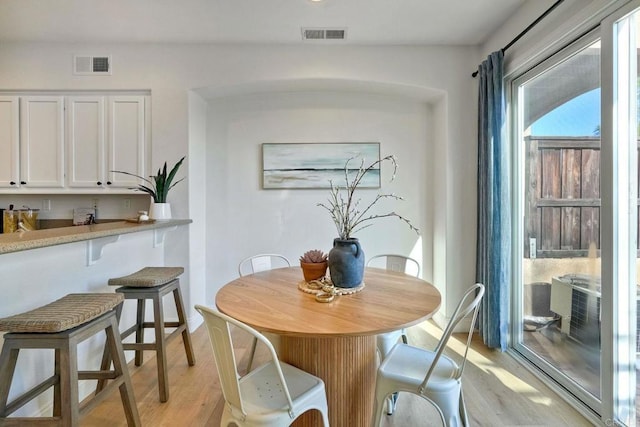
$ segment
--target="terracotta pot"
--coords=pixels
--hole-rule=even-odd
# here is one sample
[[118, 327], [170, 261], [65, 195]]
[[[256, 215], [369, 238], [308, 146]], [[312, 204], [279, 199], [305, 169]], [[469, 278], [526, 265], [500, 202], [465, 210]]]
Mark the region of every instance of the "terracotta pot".
[[325, 276], [328, 264], [326, 261], [321, 263], [306, 263], [301, 261], [300, 264], [303, 271], [303, 274], [305, 281], [309, 282], [313, 280], [317, 280], [322, 278]]

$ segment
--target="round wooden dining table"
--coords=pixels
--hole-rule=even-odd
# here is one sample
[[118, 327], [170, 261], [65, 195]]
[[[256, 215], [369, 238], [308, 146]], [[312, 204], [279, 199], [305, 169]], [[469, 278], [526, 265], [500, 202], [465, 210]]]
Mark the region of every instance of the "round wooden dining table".
[[[280, 336], [279, 359], [320, 377], [325, 383], [327, 394], [330, 422], [332, 426], [369, 427], [372, 414], [377, 364], [376, 335], [414, 325], [431, 317], [440, 308], [441, 298], [439, 291], [430, 283], [406, 274], [370, 267], [365, 269], [363, 290], [353, 294], [336, 296], [330, 303], [317, 302], [314, 295], [298, 290], [298, 284], [304, 279], [299, 266], [265, 271], [241, 277], [228, 283], [219, 290], [216, 297], [216, 306], [222, 312], [263, 332], [275, 333]], [[309, 411], [297, 419], [293, 426], [322, 426], [322, 421], [316, 411]]]

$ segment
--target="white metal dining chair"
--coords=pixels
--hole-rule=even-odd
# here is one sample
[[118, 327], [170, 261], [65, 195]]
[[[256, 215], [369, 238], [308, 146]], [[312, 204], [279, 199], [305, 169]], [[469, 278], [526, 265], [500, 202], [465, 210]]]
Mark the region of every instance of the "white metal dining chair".
[[[382, 266], [386, 269], [392, 271], [396, 271], [414, 275], [419, 278], [420, 270], [420, 266], [417, 260], [406, 256], [394, 254], [381, 254], [373, 256], [366, 264], [370, 267]], [[393, 346], [397, 343], [399, 338], [402, 338], [403, 343], [408, 344], [408, 342], [405, 328], [400, 330], [378, 335], [377, 338], [377, 346], [381, 361], [386, 356]]]
[[[380, 267], [392, 271], [396, 271], [408, 274], [412, 274], [419, 278], [420, 270], [420, 266], [418, 261], [413, 258], [402, 255], [394, 254], [380, 254], [374, 256], [367, 261], [367, 266], [372, 267]], [[408, 343], [406, 328], [381, 334], [376, 337], [376, 344], [381, 362], [397, 342], [401, 339], [404, 344]], [[387, 405], [387, 414], [392, 415], [398, 396], [396, 392], [389, 399]]]
[[[290, 261], [285, 256], [278, 254], [259, 254], [243, 259], [238, 266], [238, 272], [240, 276], [242, 276], [281, 267], [290, 267], [291, 265]], [[247, 368], [247, 372], [251, 370], [252, 365], [256, 350], [258, 340], [254, 338], [252, 344], [250, 351], [250, 356]], [[272, 343], [277, 342], [277, 337], [270, 334], [266, 336]]]
[[407, 256], [395, 254], [380, 254], [372, 257], [368, 260], [367, 265], [371, 267], [383, 266], [388, 270], [401, 272], [419, 277], [420, 273], [420, 263], [415, 259]]
[[238, 272], [240, 276], [256, 273], [262, 271], [270, 270], [274, 268], [283, 267], [290, 267], [291, 265], [290, 261], [285, 256], [278, 254], [257, 254], [244, 259], [238, 264]]
[[[375, 399], [372, 421], [372, 427], [378, 427], [384, 410], [385, 403], [394, 392], [408, 392], [418, 395], [432, 403], [437, 409], [445, 426], [452, 427], [468, 426], [468, 418], [463, 396], [461, 381], [480, 303], [485, 291], [484, 285], [477, 283], [467, 290], [453, 314], [436, 348], [431, 351], [401, 343], [396, 344], [381, 364], [377, 372]], [[458, 363], [451, 358], [443, 354], [452, 333], [464, 318], [470, 320], [465, 351], [461, 359]]]
[[[218, 311], [196, 304], [196, 309], [204, 318], [211, 343], [225, 403], [220, 426], [225, 427], [232, 425], [239, 427], [267, 426], [280, 427], [290, 425], [298, 416], [310, 410], [319, 410], [325, 427], [329, 427], [328, 408], [324, 382], [319, 378], [307, 372], [280, 361], [271, 343], [260, 332]], [[254, 336], [268, 348], [270, 355], [270, 360], [242, 377], [239, 376], [229, 329], [229, 323]]]

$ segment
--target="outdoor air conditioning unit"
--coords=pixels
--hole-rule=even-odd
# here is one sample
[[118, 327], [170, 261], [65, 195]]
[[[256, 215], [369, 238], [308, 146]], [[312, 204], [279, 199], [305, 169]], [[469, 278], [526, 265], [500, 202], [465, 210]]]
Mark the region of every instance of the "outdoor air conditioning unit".
[[599, 347], [600, 341], [600, 280], [583, 275], [571, 274], [552, 278], [551, 293], [551, 310], [561, 316], [561, 332], [573, 339], [585, 345]]
[[[600, 279], [583, 275], [569, 274], [564, 276], [552, 278], [551, 293], [551, 310], [561, 316], [561, 332], [578, 342], [592, 347], [600, 345], [601, 306]], [[636, 298], [636, 353], [640, 353], [640, 292]]]

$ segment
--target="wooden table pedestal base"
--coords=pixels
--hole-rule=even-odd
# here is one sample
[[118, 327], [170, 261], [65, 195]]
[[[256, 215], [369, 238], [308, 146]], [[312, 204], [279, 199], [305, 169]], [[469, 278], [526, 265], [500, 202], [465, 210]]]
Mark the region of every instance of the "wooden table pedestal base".
[[[322, 338], [309, 338], [281, 336], [279, 356], [281, 360], [313, 374], [323, 379], [326, 388], [331, 426], [368, 427], [371, 419], [374, 395], [377, 364], [376, 351], [376, 335], [368, 336], [342, 336]], [[295, 421], [294, 426], [322, 426], [322, 420], [316, 411], [309, 411]]]

